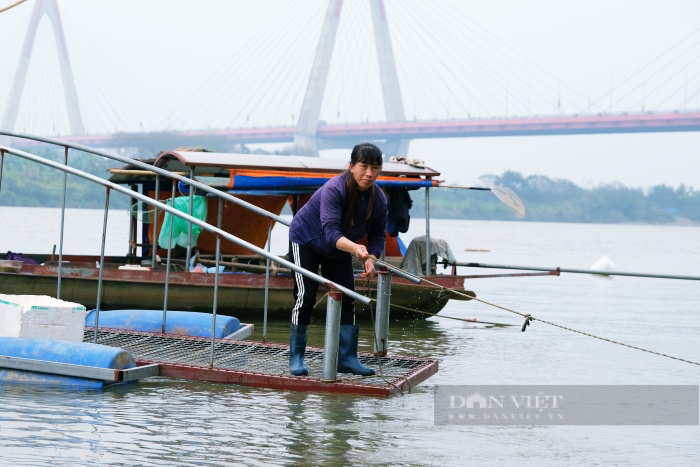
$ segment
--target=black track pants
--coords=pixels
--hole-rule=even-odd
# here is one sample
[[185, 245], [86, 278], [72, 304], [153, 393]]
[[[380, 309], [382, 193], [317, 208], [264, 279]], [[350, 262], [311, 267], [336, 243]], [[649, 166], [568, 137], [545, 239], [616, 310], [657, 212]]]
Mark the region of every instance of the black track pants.
[[[354, 291], [354, 280], [351, 255], [347, 254], [338, 259], [329, 259], [302, 245], [290, 241], [294, 264], [317, 274], [319, 266], [321, 267], [321, 276]], [[316, 301], [316, 296], [319, 284], [315, 281], [307, 278], [298, 273], [294, 273], [294, 292], [295, 302], [292, 312], [292, 323], [299, 325], [309, 325], [311, 313]], [[343, 293], [341, 311], [341, 324], [354, 324], [354, 299]]]

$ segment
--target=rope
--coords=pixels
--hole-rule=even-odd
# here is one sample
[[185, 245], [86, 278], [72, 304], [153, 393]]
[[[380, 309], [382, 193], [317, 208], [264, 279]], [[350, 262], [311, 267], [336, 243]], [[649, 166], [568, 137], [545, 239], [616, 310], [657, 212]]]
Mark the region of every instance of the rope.
[[[438, 318], [446, 319], [450, 319], [464, 322], [468, 323], [487, 324], [497, 326], [515, 326], [512, 324], [500, 323], [494, 322], [490, 322], [478, 320], [471, 320], [463, 318], [449, 316], [445, 316], [419, 310], [395, 304], [391, 304], [391, 307], [395, 307], [416, 313], [421, 314], [432, 316]], [[376, 298], [371, 300], [376, 302]]]
[[[454, 289], [447, 288], [424, 278], [419, 278], [423, 281], [434, 286], [448, 290], [452, 293], [465, 297], [472, 300], [476, 300], [480, 302], [524, 317], [525, 321], [521, 330], [523, 333], [531, 322], [536, 320], [552, 326], [611, 343], [638, 350], [660, 356], [691, 364], [700, 366], [700, 363], [661, 353], [602, 337], [588, 333], [564, 326], [548, 321], [534, 317], [529, 314], [522, 313], [487, 301], [479, 298], [470, 296]], [[385, 265], [392, 266], [387, 263], [375, 258], [375, 261]], [[404, 273], [416, 277], [418, 277], [405, 271], [401, 270]]]
[[27, 0], [20, 0], [16, 2], [15, 3], [0, 9], [0, 13], [1, 13], [10, 9], [26, 1]]

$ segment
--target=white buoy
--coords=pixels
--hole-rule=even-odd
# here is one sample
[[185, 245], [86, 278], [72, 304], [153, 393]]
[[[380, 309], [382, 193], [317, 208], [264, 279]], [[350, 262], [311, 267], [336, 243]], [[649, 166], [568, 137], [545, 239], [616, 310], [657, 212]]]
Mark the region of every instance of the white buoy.
[[611, 272], [615, 271], [615, 265], [613, 261], [608, 257], [604, 255], [595, 262], [590, 268], [590, 269], [594, 271], [607, 272]]

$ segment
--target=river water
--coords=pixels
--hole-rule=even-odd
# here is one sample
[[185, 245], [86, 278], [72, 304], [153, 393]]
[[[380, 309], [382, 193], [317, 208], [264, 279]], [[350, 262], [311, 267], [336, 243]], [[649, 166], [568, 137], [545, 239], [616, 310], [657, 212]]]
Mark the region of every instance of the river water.
[[[700, 429], [696, 426], [469, 426], [433, 424], [434, 385], [698, 385], [700, 370], [697, 366], [587, 337], [534, 321], [525, 333], [521, 332], [522, 317], [481, 303], [452, 301], [439, 315], [473, 318], [516, 325], [492, 329], [434, 316], [428, 320], [391, 322], [390, 352], [440, 359], [440, 371], [408, 394], [387, 399], [298, 393], [160, 378], [145, 379], [134, 386], [84, 392], [9, 385], [0, 386], [0, 463], [17, 465], [82, 464], [100, 463], [142, 465], [393, 464], [441, 465], [470, 463], [483, 465], [554, 464], [698, 465], [700, 461]], [[474, 279], [468, 285], [484, 300], [565, 326], [695, 362], [700, 362], [700, 282], [696, 281], [563, 274], [559, 276]], [[613, 225], [432, 220], [431, 235], [447, 240], [459, 261], [585, 269], [606, 254], [620, 271], [671, 274], [700, 275], [700, 226]], [[49, 251], [58, 241], [59, 209], [0, 208], [0, 250], [24, 253]], [[66, 225], [65, 253], [99, 253], [103, 214], [100, 210], [69, 210]], [[125, 254], [129, 215], [122, 211], [111, 211], [106, 254]], [[271, 341], [285, 342], [289, 323], [271, 322], [267, 333]], [[273, 251], [285, 252], [285, 229], [280, 226], [274, 230]], [[323, 331], [321, 324], [313, 324], [311, 344], [321, 346]], [[424, 233], [424, 220], [414, 219], [407, 238]], [[360, 346], [369, 351], [368, 324], [364, 322]], [[490, 273], [494, 270], [462, 269], [464, 273]], [[257, 336], [262, 329], [262, 318], [255, 323]]]

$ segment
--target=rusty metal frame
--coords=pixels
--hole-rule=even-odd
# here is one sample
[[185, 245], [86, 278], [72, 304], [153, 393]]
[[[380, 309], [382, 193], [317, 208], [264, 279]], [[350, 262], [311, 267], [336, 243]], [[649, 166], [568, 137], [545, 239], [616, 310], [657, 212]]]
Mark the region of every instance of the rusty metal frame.
[[[209, 344], [209, 338], [100, 328], [99, 335], [103, 343], [109, 343], [110, 336], [117, 339], [134, 339], [134, 346], [122, 345], [124, 349], [132, 353], [138, 365], [157, 365], [160, 369], [160, 376], [193, 380], [224, 383], [293, 391], [335, 393], [387, 397], [393, 394], [406, 393], [438, 371], [438, 361], [433, 359], [399, 356], [379, 357], [370, 352], [360, 352], [358, 356], [366, 362], [381, 363], [384, 370], [393, 369], [399, 374], [384, 377], [377, 375], [370, 377], [342, 376], [333, 382], [324, 382], [321, 377], [306, 376], [302, 377], [292, 376], [286, 373], [273, 374], [241, 368], [212, 367], [204, 361], [200, 364], [178, 361], [177, 355], [182, 352], [182, 346], [198, 343], [203, 347]], [[226, 339], [216, 339], [219, 360], [226, 359], [235, 360], [245, 355], [240, 349], [248, 348], [252, 351], [267, 350], [281, 358], [279, 362], [273, 362], [272, 367], [286, 366], [288, 347], [281, 344], [241, 341], [232, 342]], [[163, 354], [165, 358], [155, 358], [140, 350], [147, 339], [159, 342], [159, 348], [167, 349]], [[322, 354], [324, 349], [308, 347], [307, 353], [316, 355], [318, 360]], [[95, 329], [87, 327], [84, 340], [91, 340]], [[226, 348], [235, 345], [238, 351], [234, 351], [228, 358], [224, 353]], [[406, 363], [413, 366], [402, 371]]]

